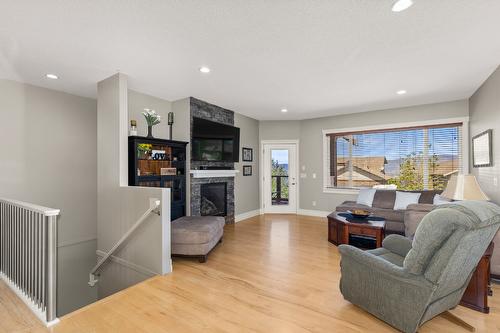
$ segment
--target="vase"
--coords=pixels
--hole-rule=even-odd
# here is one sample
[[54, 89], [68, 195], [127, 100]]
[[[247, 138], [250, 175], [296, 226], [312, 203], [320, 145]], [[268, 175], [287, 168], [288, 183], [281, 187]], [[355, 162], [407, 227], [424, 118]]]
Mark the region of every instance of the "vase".
[[150, 138], [154, 138], [152, 134], [152, 127], [154, 126], [149, 126], [148, 124], [148, 130], [147, 137]]

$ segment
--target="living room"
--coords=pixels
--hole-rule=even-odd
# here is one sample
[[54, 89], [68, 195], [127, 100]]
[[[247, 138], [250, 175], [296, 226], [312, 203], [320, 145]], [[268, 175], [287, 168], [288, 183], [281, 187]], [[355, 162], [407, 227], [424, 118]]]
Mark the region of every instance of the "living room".
[[500, 44], [495, 41], [500, 6], [493, 2], [384, 0], [379, 2], [220, 2], [84, 3], [38, 3], [26, 0], [2, 5], [0, 29], [0, 102], [3, 152], [0, 193], [1, 227], [0, 331], [88, 331], [196, 332], [201, 331], [379, 331], [432, 332], [499, 331], [500, 301], [500, 234], [495, 235], [498, 225], [499, 129]]

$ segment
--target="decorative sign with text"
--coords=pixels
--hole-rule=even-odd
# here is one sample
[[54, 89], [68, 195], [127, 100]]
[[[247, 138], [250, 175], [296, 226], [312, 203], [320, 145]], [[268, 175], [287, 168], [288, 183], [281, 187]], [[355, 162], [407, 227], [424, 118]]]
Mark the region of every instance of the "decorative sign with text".
[[151, 154], [151, 158], [154, 160], [166, 160], [166, 154], [164, 150], [152, 150]]

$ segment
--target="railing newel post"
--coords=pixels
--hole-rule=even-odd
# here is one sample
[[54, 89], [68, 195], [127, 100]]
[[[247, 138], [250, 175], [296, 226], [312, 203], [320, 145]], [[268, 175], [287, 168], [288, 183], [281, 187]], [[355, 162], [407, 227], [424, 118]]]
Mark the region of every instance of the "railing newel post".
[[45, 303], [46, 307], [47, 323], [52, 321], [56, 318], [57, 282], [57, 216], [47, 216], [46, 249], [47, 253], [46, 260], [46, 268], [45, 295], [46, 301]]

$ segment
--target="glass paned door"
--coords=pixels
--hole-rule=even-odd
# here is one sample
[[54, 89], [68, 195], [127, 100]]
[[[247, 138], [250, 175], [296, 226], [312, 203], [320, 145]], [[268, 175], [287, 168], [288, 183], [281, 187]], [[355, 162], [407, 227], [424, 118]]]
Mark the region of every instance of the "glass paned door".
[[273, 213], [296, 213], [296, 186], [296, 145], [294, 144], [282, 144], [276, 145], [267, 143], [264, 147], [264, 187], [265, 191], [264, 196], [264, 208], [266, 212]]
[[289, 205], [289, 177], [288, 173], [289, 159], [289, 151], [286, 149], [271, 149], [271, 199], [272, 197], [271, 205]]

